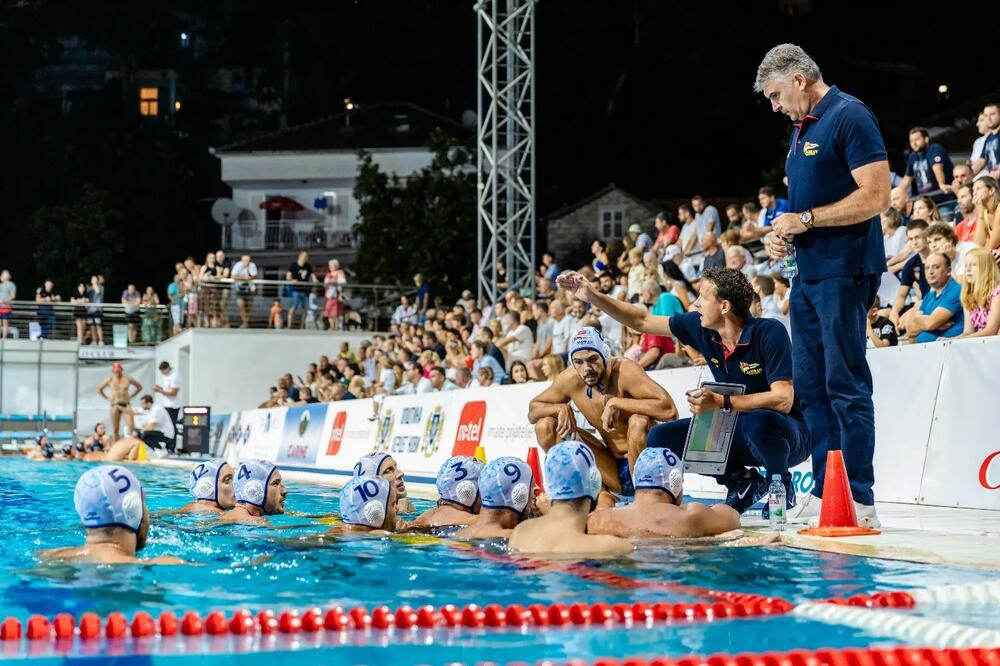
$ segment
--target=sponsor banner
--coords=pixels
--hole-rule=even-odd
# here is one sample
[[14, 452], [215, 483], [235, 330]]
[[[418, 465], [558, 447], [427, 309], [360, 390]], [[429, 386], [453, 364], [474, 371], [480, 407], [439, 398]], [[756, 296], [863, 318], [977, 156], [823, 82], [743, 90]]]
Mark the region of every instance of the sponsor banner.
[[220, 456], [233, 460], [261, 459], [275, 462], [281, 431], [284, 425], [284, 416], [287, 408], [274, 408], [272, 409], [258, 409], [239, 412], [230, 415], [230, 423], [225, 438], [224, 455]]
[[311, 466], [316, 464], [321, 442], [326, 443], [322, 436], [327, 412], [329, 405], [324, 403], [317, 403], [286, 408], [284, 427], [277, 451], [276, 464], [284, 463], [299, 466]]
[[435, 477], [440, 466], [450, 455], [456, 432], [458, 410], [453, 409], [454, 397], [460, 391], [450, 391], [413, 395], [386, 397], [381, 406], [375, 434], [373, 450], [390, 453], [406, 474], [428, 477]]
[[230, 414], [220, 415], [212, 414], [210, 421], [210, 455], [214, 458], [224, 458], [226, 454], [228, 433], [229, 434]]
[[[944, 346], [945, 357], [930, 427], [930, 434], [918, 501], [923, 504], [991, 509], [1000, 509], [1000, 440], [996, 435], [997, 386], [996, 372], [1000, 365], [1000, 347], [994, 339], [955, 341]], [[923, 442], [895, 439], [895, 465], [918, 449]], [[910, 390], [909, 385], [897, 408], [897, 422], [901, 424], [917, 415], [909, 408]], [[876, 467], [876, 478], [893, 470], [883, 467]]]
[[322, 434], [322, 445], [317, 463], [322, 468], [350, 471], [357, 460], [364, 455], [374, 450], [375, 434], [378, 427], [378, 420], [373, 418], [373, 401], [369, 399], [330, 402]]

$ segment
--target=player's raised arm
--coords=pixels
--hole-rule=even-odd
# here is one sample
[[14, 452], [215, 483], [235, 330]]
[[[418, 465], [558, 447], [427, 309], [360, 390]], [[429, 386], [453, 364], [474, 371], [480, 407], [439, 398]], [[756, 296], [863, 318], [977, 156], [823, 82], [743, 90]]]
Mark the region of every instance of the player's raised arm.
[[670, 336], [669, 318], [653, 316], [644, 308], [623, 302], [602, 293], [591, 283], [578, 272], [568, 271], [557, 277], [557, 286], [572, 292], [579, 299], [593, 304], [611, 317], [629, 328], [645, 333], [663, 336]]

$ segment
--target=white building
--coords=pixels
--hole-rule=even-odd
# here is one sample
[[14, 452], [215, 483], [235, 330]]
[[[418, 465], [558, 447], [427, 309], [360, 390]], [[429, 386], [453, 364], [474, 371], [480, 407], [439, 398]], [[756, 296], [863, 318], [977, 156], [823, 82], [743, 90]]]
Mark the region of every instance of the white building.
[[352, 231], [359, 218], [359, 206], [353, 195], [361, 150], [368, 151], [383, 172], [404, 178], [430, 164], [433, 155], [425, 146], [429, 135], [436, 127], [453, 136], [464, 136], [470, 131], [458, 123], [408, 102], [369, 105], [343, 114], [210, 150], [220, 160], [222, 180], [232, 188], [232, 219], [223, 232], [223, 247], [233, 256], [245, 251], [273, 278], [293, 261], [299, 249], [309, 250], [313, 266], [323, 266], [329, 257], [349, 263], [355, 253], [356, 243]]

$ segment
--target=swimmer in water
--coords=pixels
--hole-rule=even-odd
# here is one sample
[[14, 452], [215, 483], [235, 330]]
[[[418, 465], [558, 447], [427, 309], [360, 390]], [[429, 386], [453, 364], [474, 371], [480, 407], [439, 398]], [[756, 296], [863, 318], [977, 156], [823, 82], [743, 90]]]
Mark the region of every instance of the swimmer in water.
[[386, 453], [374, 452], [362, 457], [354, 466], [354, 476], [382, 477], [395, 486], [397, 501], [396, 513], [414, 513], [416, 509], [408, 498], [404, 474], [392, 456]]
[[74, 495], [75, 508], [86, 530], [86, 543], [81, 547], [57, 548], [40, 552], [44, 559], [109, 564], [136, 563], [145, 564], [185, 564], [183, 560], [168, 555], [140, 561], [135, 554], [145, 546], [149, 529], [149, 517], [142, 488], [138, 479], [125, 467], [105, 465], [89, 469], [78, 481]]
[[483, 469], [479, 477], [479, 488], [482, 504], [479, 516], [474, 523], [457, 532], [454, 536], [465, 538], [486, 538], [509, 537], [517, 525], [537, 513], [535, 498], [537, 487], [530, 467], [523, 461], [514, 457], [502, 457], [490, 461]]
[[332, 528], [326, 534], [363, 533], [387, 534], [396, 530], [396, 508], [398, 500], [396, 496], [396, 486], [384, 478], [377, 476], [355, 476], [344, 485], [340, 495], [340, 508], [343, 525]]
[[423, 513], [406, 527], [437, 527], [451, 525], [467, 526], [474, 522], [480, 510], [481, 502], [478, 486], [478, 480], [484, 464], [475, 458], [464, 456], [455, 456], [447, 460], [439, 470], [436, 483], [440, 498], [436, 506]]
[[233, 509], [236, 505], [234, 490], [234, 469], [224, 460], [210, 460], [195, 466], [189, 477], [189, 491], [195, 500], [182, 507], [174, 513], [182, 514], [197, 513], [220, 513], [224, 511]]
[[551, 555], [618, 556], [631, 552], [634, 546], [626, 540], [615, 536], [586, 534], [588, 517], [595, 506], [602, 486], [601, 476], [591, 448], [579, 441], [569, 441], [554, 445], [546, 455], [544, 466], [545, 485], [552, 502], [549, 512], [541, 518], [526, 521], [515, 527], [507, 545], [512, 552]]
[[[636, 363], [628, 359], [611, 357], [608, 347], [598, 331], [592, 327], [584, 327], [574, 332], [569, 345], [570, 366], [558, 375], [550, 386], [529, 403], [528, 421], [534, 425], [537, 442], [545, 452], [567, 436], [583, 442], [591, 448], [601, 473], [604, 492], [599, 499], [599, 506], [614, 506], [616, 500], [610, 493], [628, 496], [634, 495], [631, 480], [631, 471], [639, 454], [645, 447], [649, 429], [658, 422], [674, 421], [677, 416], [677, 410], [669, 394]], [[570, 402], [574, 404], [598, 434], [599, 438], [579, 428]]]
[[224, 523], [270, 526], [270, 521], [263, 516], [284, 513], [288, 491], [283, 482], [280, 472], [272, 463], [261, 460], [253, 460], [240, 463], [234, 481], [235, 507], [221, 514], [219, 520]]
[[683, 468], [681, 460], [668, 448], [648, 448], [641, 453], [636, 463], [634, 482], [636, 493], [634, 502], [628, 506], [596, 510], [588, 519], [588, 534], [609, 534], [624, 537], [652, 538], [659, 537], [702, 537], [716, 535], [740, 528], [739, 513], [729, 506], [722, 503], [710, 506], [695, 502], [682, 505], [683, 487]]
[[23, 451], [24, 455], [30, 460], [45, 461], [53, 460], [55, 453], [55, 448], [49, 439], [47, 434], [44, 434], [38, 438], [36, 447], [26, 447]]
[[142, 439], [138, 437], [138, 431], [134, 431], [119, 439], [106, 450], [96, 450], [87, 452], [81, 456], [83, 460], [90, 461], [105, 462], [134, 461], [138, 459], [140, 448], [143, 443]]

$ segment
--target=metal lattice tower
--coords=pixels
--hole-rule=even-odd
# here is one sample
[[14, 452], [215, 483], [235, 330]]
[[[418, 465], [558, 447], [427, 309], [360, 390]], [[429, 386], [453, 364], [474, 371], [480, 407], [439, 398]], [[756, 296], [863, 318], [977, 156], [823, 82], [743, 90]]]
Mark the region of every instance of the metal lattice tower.
[[482, 0], [474, 6], [478, 16], [478, 131], [477, 135], [478, 189], [478, 257], [479, 297], [486, 296], [494, 303], [503, 293], [497, 288], [496, 261], [503, 260], [507, 270], [509, 288], [534, 288], [535, 262], [535, 145], [534, 118], [534, 28], [535, 0]]

